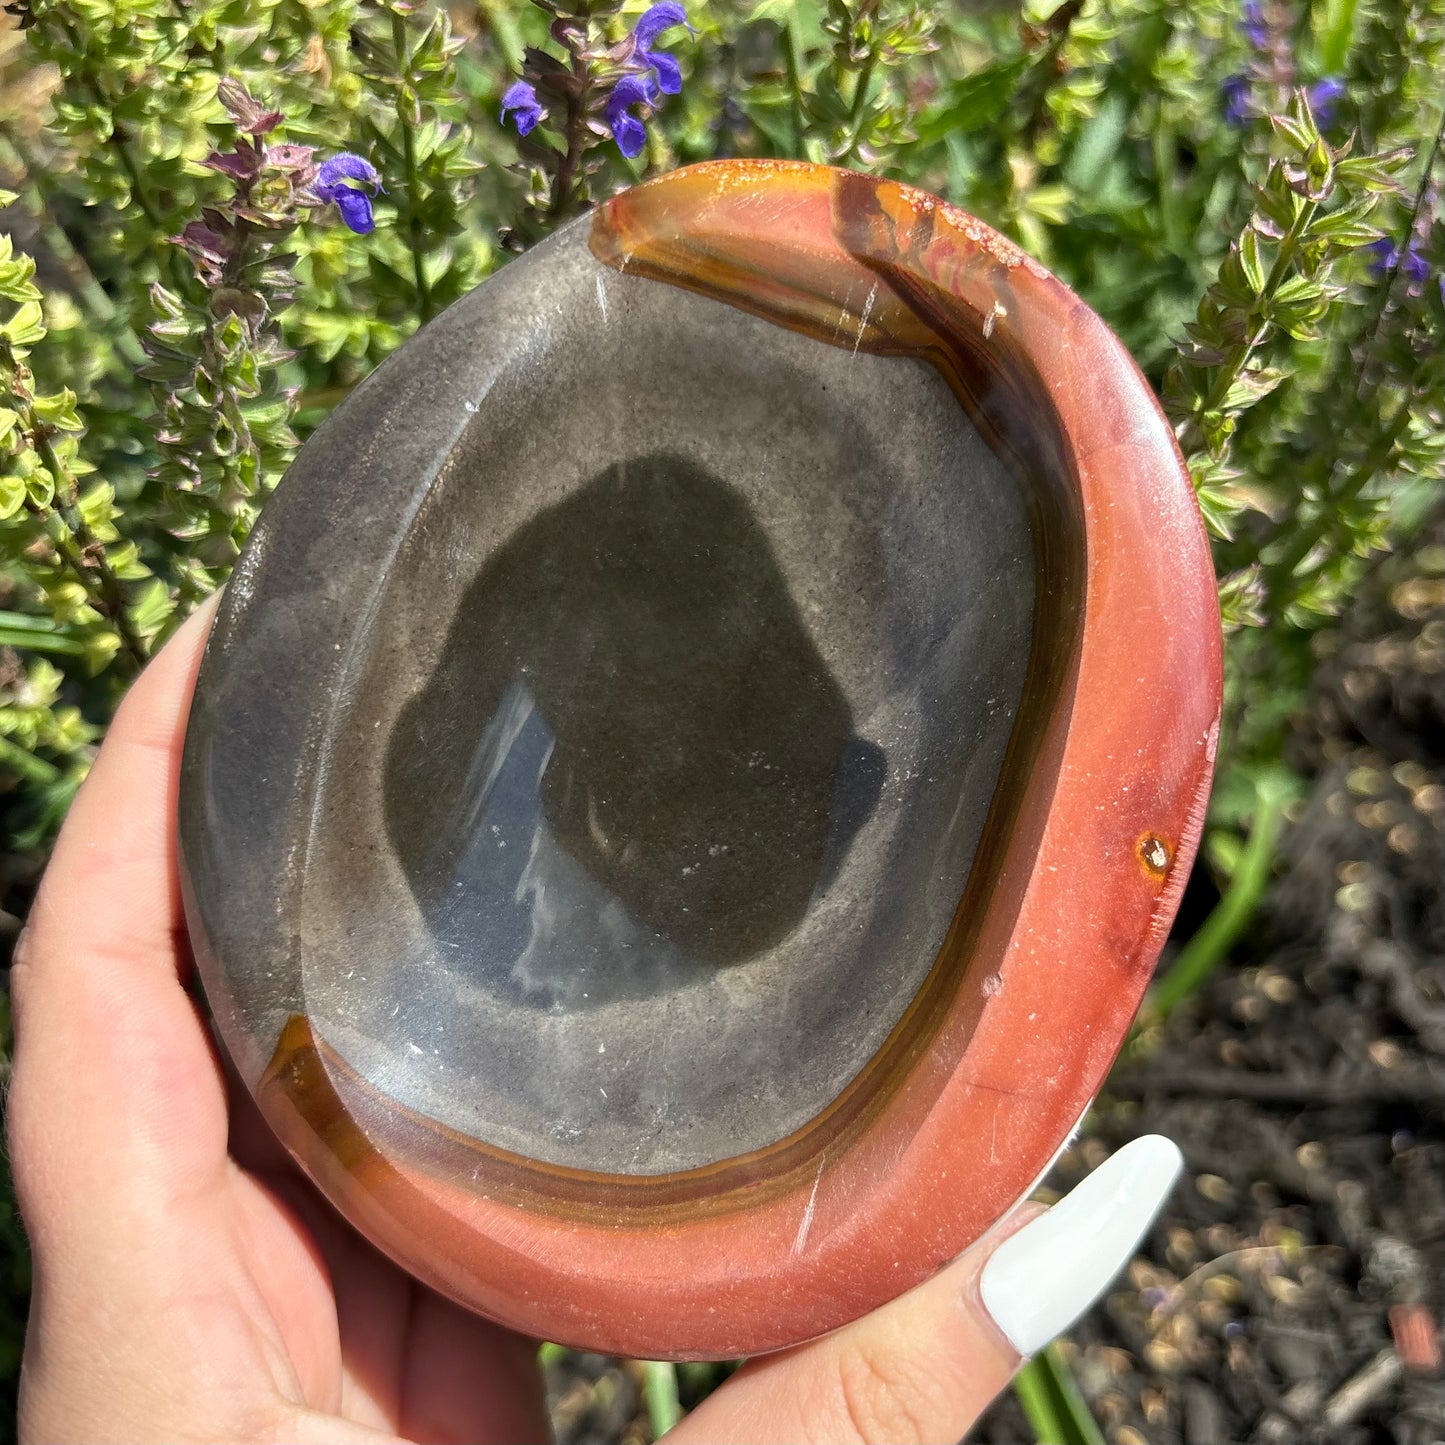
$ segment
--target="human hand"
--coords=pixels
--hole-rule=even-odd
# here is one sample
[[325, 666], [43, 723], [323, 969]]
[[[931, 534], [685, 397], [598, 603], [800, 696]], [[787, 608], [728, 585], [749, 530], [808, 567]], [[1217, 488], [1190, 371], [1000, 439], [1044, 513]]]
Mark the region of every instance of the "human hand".
[[[11, 970], [17, 1044], [7, 1120], [16, 1188], [34, 1251], [35, 1289], [21, 1381], [19, 1435], [22, 1440], [424, 1441], [523, 1442], [549, 1438], [534, 1343], [470, 1314], [414, 1282], [344, 1225], [293, 1168], [244, 1092], [232, 1090], [189, 988], [191, 965], [179, 895], [175, 829], [177, 777], [184, 721], [210, 615], [190, 620], [133, 686], [71, 811]], [[1128, 1259], [1178, 1174], [1175, 1146], [1154, 1136], [1122, 1149], [1049, 1213], [1026, 1208], [928, 1283], [832, 1336], [748, 1364], [670, 1433], [671, 1442], [957, 1440], [1030, 1353], [1075, 1319]]]

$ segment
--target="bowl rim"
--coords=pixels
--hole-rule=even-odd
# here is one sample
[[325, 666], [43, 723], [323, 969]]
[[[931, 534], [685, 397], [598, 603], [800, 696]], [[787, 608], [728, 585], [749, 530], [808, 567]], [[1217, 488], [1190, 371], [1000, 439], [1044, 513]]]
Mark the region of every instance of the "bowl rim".
[[[588, 224], [598, 260], [679, 284], [686, 251], [816, 275], [835, 312], [840, 279], [859, 280], [860, 327], [888, 328], [877, 288], [907, 311], [938, 306], [946, 324], [1024, 359], [1036, 372], [1061, 424], [1082, 532], [1082, 617], [1057, 702], [1041, 731], [982, 915], [972, 918], [968, 953], [936, 1019], [900, 1046], [907, 1061], [853, 1129], [823, 1133], [774, 1168], [709, 1166], [679, 1195], [676, 1177], [583, 1177], [552, 1198], [482, 1164], [498, 1152], [433, 1125], [421, 1138], [347, 1088], [347, 1067], [295, 1016], [254, 1089], [266, 1118], [317, 1184], [372, 1242], [429, 1285], [516, 1330], [589, 1349], [642, 1358], [719, 1358], [772, 1350], [828, 1332], [922, 1282], [1004, 1217], [1035, 1186], [1095, 1096], [1128, 1030], [1177, 907], [1199, 841], [1217, 744], [1222, 687], [1222, 651], [1215, 575], [1189, 477], [1159, 405], [1127, 350], [1081, 300], [1007, 239], [953, 206], [906, 185], [808, 163], [734, 159], [675, 170], [602, 203]], [[183, 862], [186, 909], [213, 1009], [225, 984]], [[216, 1013], [229, 1047], [243, 1049], [223, 1006]], [[455, 1165], [470, 1152], [484, 1158], [468, 1179]]]

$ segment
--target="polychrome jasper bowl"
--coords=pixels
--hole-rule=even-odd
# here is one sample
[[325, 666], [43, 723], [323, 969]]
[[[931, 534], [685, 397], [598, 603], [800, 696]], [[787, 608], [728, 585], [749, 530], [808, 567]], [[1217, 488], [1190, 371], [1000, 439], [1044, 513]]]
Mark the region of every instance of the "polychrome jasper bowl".
[[272, 1126], [322, 1191], [361, 1232], [427, 1284], [520, 1331], [640, 1357], [722, 1357], [774, 1349], [836, 1327], [925, 1279], [1024, 1196], [1096, 1092], [1136, 1008], [1185, 883], [1206, 803], [1220, 704], [1220, 638], [1213, 574], [1191, 491], [1165, 420], [1127, 353], [1080, 300], [1004, 238], [937, 199], [892, 183], [811, 165], [738, 160], [679, 171], [619, 196], [537, 246], [431, 324], [361, 385], [306, 446], [257, 527], [217, 616], [190, 717], [181, 798], [183, 874], [200, 973], [222, 1038]]

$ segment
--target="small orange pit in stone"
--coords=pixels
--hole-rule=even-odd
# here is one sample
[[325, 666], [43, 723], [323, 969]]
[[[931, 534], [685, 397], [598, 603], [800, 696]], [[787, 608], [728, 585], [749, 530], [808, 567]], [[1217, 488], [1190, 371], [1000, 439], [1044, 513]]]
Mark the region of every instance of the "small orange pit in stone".
[[1167, 844], [1155, 835], [1150, 834], [1145, 836], [1139, 843], [1139, 855], [1149, 872], [1159, 877], [1164, 875], [1171, 861], [1171, 852]]

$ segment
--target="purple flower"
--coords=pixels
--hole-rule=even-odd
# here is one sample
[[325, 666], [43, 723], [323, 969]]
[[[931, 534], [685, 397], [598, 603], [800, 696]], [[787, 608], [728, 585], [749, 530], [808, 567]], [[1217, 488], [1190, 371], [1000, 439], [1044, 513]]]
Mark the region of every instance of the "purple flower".
[[606, 115], [607, 123], [622, 154], [629, 159], [637, 156], [643, 148], [647, 138], [643, 121], [630, 113], [630, 107], [637, 105], [651, 105], [656, 98], [657, 88], [647, 75], [624, 75], [615, 85], [606, 103]]
[[682, 84], [680, 67], [672, 54], [652, 49], [653, 44], [662, 33], [679, 25], [688, 26], [685, 9], [677, 0], [663, 0], [649, 8], [639, 20], [633, 31], [634, 56], [645, 68], [655, 70], [658, 88], [665, 94], [678, 94]]
[[1221, 86], [1221, 96], [1225, 118], [1231, 125], [1242, 125], [1251, 116], [1251, 83], [1249, 77], [1241, 73], [1227, 76]]
[[1244, 6], [1240, 29], [1255, 49], [1264, 50], [1269, 46], [1271, 38], [1270, 29], [1264, 13], [1264, 6], [1261, 0], [1248, 0]]
[[1371, 271], [1377, 276], [1383, 276], [1394, 267], [1398, 252], [1395, 243], [1388, 237], [1382, 236], [1364, 248], [1370, 259], [1369, 263]]
[[527, 136], [544, 117], [546, 113], [540, 103], [534, 85], [519, 79], [504, 92], [500, 110], [500, 116], [504, 124], [510, 112], [514, 117], [514, 124], [519, 135]]
[[1429, 262], [1413, 240], [1400, 263], [1401, 269], [1412, 284], [1421, 286], [1427, 278], [1429, 273]]
[[1430, 270], [1429, 263], [1420, 248], [1418, 241], [1412, 239], [1402, 254], [1396, 242], [1387, 237], [1381, 237], [1364, 248], [1370, 258], [1369, 264], [1372, 272], [1376, 277], [1384, 277], [1398, 269], [1412, 286], [1420, 286], [1427, 280]]
[[1337, 104], [1346, 95], [1346, 87], [1343, 81], [1335, 77], [1325, 77], [1309, 85], [1307, 91], [1308, 101], [1318, 124], [1323, 127], [1329, 126], [1334, 118]]
[[352, 153], [340, 153], [325, 161], [320, 167], [314, 189], [321, 201], [335, 204], [345, 224], [358, 235], [370, 233], [375, 225], [370, 196], [382, 189], [379, 174], [367, 160]]

